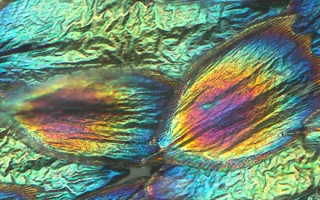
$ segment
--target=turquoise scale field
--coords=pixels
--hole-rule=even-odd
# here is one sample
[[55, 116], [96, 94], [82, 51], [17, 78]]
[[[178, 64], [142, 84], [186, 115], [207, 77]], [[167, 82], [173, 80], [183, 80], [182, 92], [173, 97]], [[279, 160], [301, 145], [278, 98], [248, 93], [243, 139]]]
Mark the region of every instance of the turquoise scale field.
[[57, 1], [47, 0], [0, 0], [0, 199], [52, 199], [63, 200], [80, 199], [163, 200], [168, 199], [217, 200], [320, 200], [320, 0], [84, 0]]

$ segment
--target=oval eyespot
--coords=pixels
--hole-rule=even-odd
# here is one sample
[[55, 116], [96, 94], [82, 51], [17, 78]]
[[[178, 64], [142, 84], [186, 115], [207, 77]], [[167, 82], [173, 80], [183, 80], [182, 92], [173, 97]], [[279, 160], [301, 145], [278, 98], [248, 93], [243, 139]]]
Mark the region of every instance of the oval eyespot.
[[89, 70], [69, 76], [56, 78], [41, 85], [24, 89], [16, 94], [12, 94], [4, 106], [13, 114], [15, 119], [22, 125], [23, 129], [32, 148], [36, 148], [51, 153], [60, 158], [68, 159], [76, 159], [94, 164], [105, 162], [113, 163], [117, 165], [123, 163], [140, 164], [141, 160], [157, 151], [158, 147], [149, 143], [159, 125], [159, 120], [172, 92], [171, 87], [160, 81], [141, 75], [129, 73], [114, 73], [102, 70]]
[[170, 118], [170, 122], [166, 129], [158, 138], [159, 145], [164, 152], [168, 163], [210, 169], [225, 166], [229, 168], [237, 168], [257, 163], [276, 152], [281, 148], [290, 144], [300, 137], [299, 135], [281, 134], [299, 128], [303, 122], [319, 105], [319, 97], [320, 59], [313, 56], [309, 49], [310, 36], [296, 35], [289, 29], [295, 18], [295, 14], [269, 20], [253, 26], [245, 31], [234, 40], [218, 49], [209, 53], [193, 66], [196, 70], [191, 72], [184, 88], [175, 104], [175, 108]]

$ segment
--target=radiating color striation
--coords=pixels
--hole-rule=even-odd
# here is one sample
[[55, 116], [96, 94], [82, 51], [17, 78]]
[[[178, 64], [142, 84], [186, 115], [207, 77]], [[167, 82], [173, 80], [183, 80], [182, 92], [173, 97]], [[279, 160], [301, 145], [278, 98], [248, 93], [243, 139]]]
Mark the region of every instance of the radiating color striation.
[[148, 144], [158, 126], [164, 108], [171, 93], [170, 87], [164, 83], [146, 76], [129, 73], [113, 73], [109, 70], [90, 70], [68, 76], [51, 80], [39, 86], [29, 87], [14, 94], [9, 94], [8, 101], [2, 106], [14, 115], [17, 120], [24, 127], [24, 131], [32, 141], [36, 142], [41, 149], [45, 150], [49, 149], [55, 155], [68, 159], [72, 157], [76, 159], [80, 158], [84, 161], [89, 161], [91, 157], [96, 164], [100, 160], [106, 163], [109, 158], [110, 163], [119, 164], [124, 160], [129, 164], [139, 164], [141, 159], [157, 151], [157, 145]]
[[276, 151], [281, 147], [291, 144], [295, 139], [299, 138], [299, 134], [291, 134], [292, 130], [301, 128], [303, 121], [320, 106], [319, 89], [320, 67], [320, 59], [313, 56], [308, 45], [311, 41], [310, 36], [297, 35], [292, 32], [290, 28], [296, 17], [295, 15], [288, 15], [269, 20], [253, 26], [218, 50], [212, 51], [206, 55], [194, 66], [195, 70], [191, 72], [179, 97], [168, 125], [158, 139], [161, 148], [170, 163], [213, 169], [221, 165], [228, 168], [237, 168], [244, 165], [248, 166], [262, 160]]

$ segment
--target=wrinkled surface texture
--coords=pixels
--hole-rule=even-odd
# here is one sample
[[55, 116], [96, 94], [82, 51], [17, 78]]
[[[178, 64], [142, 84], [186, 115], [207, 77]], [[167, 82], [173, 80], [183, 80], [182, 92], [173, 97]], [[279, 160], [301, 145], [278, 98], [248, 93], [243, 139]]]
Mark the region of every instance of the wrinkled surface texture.
[[[69, 158], [76, 157], [87, 159], [90, 157], [103, 157], [110, 160], [107, 164], [118, 165], [124, 162], [127, 164], [134, 163], [139, 163], [141, 159], [156, 152], [157, 148], [149, 143], [157, 127], [161, 113], [165, 106], [169, 91], [168, 87], [156, 81], [141, 75], [137, 75], [122, 73], [112, 73], [108, 70], [108, 74], [100, 70], [91, 70], [81, 73], [77, 73], [69, 77], [58, 78], [32, 90], [32, 92], [20, 92], [16, 95], [9, 96], [10, 101], [2, 107], [8, 107], [8, 110], [14, 110], [15, 119], [22, 125], [30, 138], [38, 143], [42, 144], [42, 149], [49, 149], [58, 156], [62, 156], [68, 153]], [[148, 99], [148, 104], [143, 100]]]
[[[320, 124], [319, 76], [320, 36], [320, 0], [294, 0], [289, 7], [289, 0], [210, 0], [190, 1], [161, 0], [157, 1], [109, 0], [63, 1], [41, 0], [0, 0], [0, 199], [96, 199], [281, 199], [320, 199]], [[154, 165], [151, 177], [144, 177], [124, 183], [113, 185], [129, 174], [129, 166]]]
[[126, 68], [156, 70], [174, 79], [180, 79], [183, 73], [194, 58], [223, 42], [243, 28], [243, 26], [254, 21], [279, 14], [284, 6], [267, 9], [255, 9], [239, 4], [216, 4], [208, 6], [197, 3], [193, 4], [158, 4], [136, 1], [95, 1], [91, 0], [85, 1], [64, 1], [54, 2], [50, 0], [44, 1], [13, 1], [0, 12], [0, 56], [1, 90], [12, 90], [23, 85], [27, 85], [31, 82], [41, 82], [53, 76], [83, 69], [85, 67]]
[[300, 34], [312, 34], [313, 38], [313, 40], [310, 47], [315, 55], [320, 56], [320, 1], [316, 0], [300, 0], [301, 4], [298, 9], [300, 14], [299, 18], [297, 20], [294, 24], [293, 27], [293, 31]]
[[[319, 97], [320, 59], [311, 55], [309, 49], [303, 43], [307, 41], [307, 37], [294, 34], [289, 30], [295, 16], [286, 16], [267, 21], [256, 26], [254, 30], [239, 36], [240, 40], [233, 41], [231, 45], [227, 47], [228, 51], [215, 56], [209, 53], [208, 57], [219, 57], [218, 61], [212, 61], [207, 68], [197, 70], [198, 74], [190, 77], [172, 114], [172, 120], [168, 123], [169, 128], [161, 135], [159, 143], [161, 148], [168, 152], [168, 156], [174, 156], [174, 161], [183, 164], [187, 164], [207, 167], [225, 164], [235, 168], [242, 165], [247, 165], [257, 160], [278, 148], [291, 143], [298, 135], [288, 133], [293, 130], [299, 129], [309, 115], [313, 113], [319, 105], [320, 101]], [[256, 54], [250, 54], [254, 50]], [[186, 154], [180, 156], [180, 152]], [[200, 62], [209, 62], [205, 60]]]
[[2, 199], [19, 199], [23, 200], [32, 199], [36, 198], [37, 193], [37, 189], [31, 187], [25, 186], [12, 185], [0, 184], [0, 194]]
[[148, 178], [142, 178], [138, 179], [135, 179], [124, 184], [117, 185], [112, 187], [108, 187], [102, 188], [91, 193], [86, 194], [79, 197], [79, 199], [91, 199], [89, 200], [100, 199], [110, 200], [117, 199], [132, 199], [130, 200], [137, 199], [144, 199], [148, 198], [144, 190], [145, 183], [147, 182]]

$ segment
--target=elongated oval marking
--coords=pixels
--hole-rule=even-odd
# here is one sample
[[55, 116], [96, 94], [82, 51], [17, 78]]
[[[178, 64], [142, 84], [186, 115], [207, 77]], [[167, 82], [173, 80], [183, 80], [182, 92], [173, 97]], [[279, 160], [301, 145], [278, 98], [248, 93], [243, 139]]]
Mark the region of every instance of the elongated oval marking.
[[271, 155], [285, 145], [289, 145], [297, 139], [298, 135], [281, 134], [300, 127], [303, 122], [319, 105], [319, 72], [320, 60], [311, 54], [309, 46], [311, 40], [309, 36], [294, 34], [290, 28], [295, 19], [295, 15], [288, 15], [268, 20], [249, 28], [230, 42], [210, 52], [206, 55], [193, 66], [194, 70], [190, 72], [180, 96], [176, 102], [171, 118], [164, 132], [159, 135], [158, 142], [167, 159], [167, 163], [212, 169], [224, 165], [228, 168], [235, 168], [256, 163]]
[[43, 150], [65, 159], [73, 159], [101, 165], [100, 161], [118, 164], [124, 163], [129, 164], [140, 164], [141, 159], [157, 151], [158, 147], [149, 143], [158, 125], [164, 109], [172, 92], [171, 87], [156, 79], [142, 75], [130, 73], [116, 73], [109, 70], [89, 70], [69, 76], [59, 77], [38, 86], [26, 88], [8, 97], [5, 107], [11, 112], [24, 128], [26, 134], [32, 142], [31, 147], [38, 146]]

